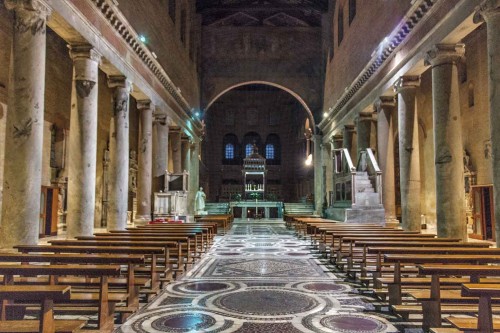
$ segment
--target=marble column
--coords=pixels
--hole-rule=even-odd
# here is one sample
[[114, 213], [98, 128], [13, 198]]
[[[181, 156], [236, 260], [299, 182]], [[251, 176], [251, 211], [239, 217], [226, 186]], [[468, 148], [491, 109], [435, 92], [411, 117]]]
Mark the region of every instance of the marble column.
[[188, 203], [188, 212], [191, 216], [195, 214], [194, 205], [196, 193], [199, 188], [199, 164], [200, 144], [199, 140], [194, 139], [191, 144], [189, 151], [189, 157], [190, 161], [189, 166], [189, 186], [188, 199], [187, 197]]
[[8, 114], [6, 122], [2, 217], [0, 245], [7, 248], [19, 244], [37, 244], [39, 234], [41, 180], [44, 114], [45, 73], [46, 49], [46, 20], [51, 11], [37, 0], [4, 0], [6, 8], [14, 11], [14, 17], [9, 87]]
[[402, 211], [402, 223], [403, 229], [408, 230], [417, 231], [421, 229], [421, 208], [420, 191], [421, 187], [420, 172], [419, 149], [418, 124], [418, 116], [416, 108], [416, 92], [420, 82], [419, 77], [404, 76], [397, 81], [394, 88], [398, 96], [398, 116], [399, 138], [400, 174], [401, 207]]
[[151, 206], [152, 184], [152, 136], [153, 114], [154, 105], [152, 105], [150, 100], [141, 100], [137, 102], [137, 108], [140, 114], [138, 165], [137, 194], [137, 213], [135, 219], [142, 222], [151, 220]]
[[164, 176], [166, 171], [168, 167], [168, 146], [169, 128], [168, 124], [169, 120], [166, 114], [155, 114], [153, 124], [153, 158], [154, 162], [153, 177], [159, 177]]
[[[479, 10], [474, 17], [476, 23], [482, 20], [486, 21], [487, 37], [488, 63], [489, 93], [490, 128], [491, 134], [492, 160], [492, 170], [500, 170], [500, 33], [500, 0], [487, 0], [482, 3]], [[497, 247], [500, 247], [500, 172], [493, 172], [494, 209], [494, 213], [496, 217], [495, 231]]]
[[190, 154], [191, 145], [190, 138], [188, 137], [182, 137], [181, 140], [181, 168], [184, 172], [184, 170], [189, 171], [190, 165]]
[[353, 148], [354, 150], [354, 137], [356, 133], [356, 130], [354, 126], [355, 125], [350, 124], [344, 125], [343, 136], [343, 148], [347, 149], [354, 164], [356, 160], [356, 156], [352, 153], [354, 153]]
[[460, 104], [458, 69], [457, 64], [465, 53], [464, 44], [440, 44], [435, 46], [427, 53], [426, 62], [432, 65], [432, 95], [433, 101], [435, 172], [436, 184], [436, 201], [437, 231], [439, 237], [447, 237], [467, 239], [465, 212], [465, 198], [463, 152], [462, 127]]
[[324, 171], [322, 161], [322, 135], [316, 135], [311, 136], [314, 144], [313, 164], [314, 162], [314, 194], [315, 210], [315, 214], [322, 215], [324, 198], [325, 187], [323, 175]]
[[357, 156], [359, 156], [360, 152], [367, 149], [367, 148], [371, 148], [371, 138], [372, 116], [372, 112], [360, 112], [357, 123]]
[[131, 91], [131, 82], [123, 76], [110, 76], [108, 79], [108, 85], [114, 89], [113, 96], [113, 116], [111, 121], [110, 138], [110, 164], [109, 168], [110, 182], [109, 195], [108, 230], [124, 230], [127, 224], [129, 169], [129, 95]]
[[173, 173], [182, 173], [182, 158], [181, 151], [182, 153], [181, 133], [180, 129], [171, 129], [169, 134], [172, 147], [172, 155], [173, 169]]
[[101, 56], [91, 45], [70, 45], [70, 55], [73, 60], [73, 77], [72, 96], [69, 138], [68, 162], [67, 233], [68, 239], [77, 236], [92, 236], [94, 229], [96, 171], [97, 139], [98, 107], [98, 68]]
[[393, 96], [382, 96], [376, 101], [375, 106], [377, 113], [377, 144], [378, 160], [379, 166], [382, 172], [382, 187], [383, 203], [387, 222], [397, 222], [396, 213], [395, 178], [394, 147], [395, 119], [395, 100]]

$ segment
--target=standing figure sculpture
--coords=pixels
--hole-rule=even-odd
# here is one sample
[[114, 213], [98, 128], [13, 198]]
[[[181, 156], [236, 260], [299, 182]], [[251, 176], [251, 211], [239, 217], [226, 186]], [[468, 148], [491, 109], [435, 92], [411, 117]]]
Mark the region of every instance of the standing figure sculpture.
[[199, 190], [196, 194], [195, 199], [195, 212], [198, 214], [204, 212], [205, 208], [205, 200], [206, 196], [204, 192], [202, 187], [201, 186]]

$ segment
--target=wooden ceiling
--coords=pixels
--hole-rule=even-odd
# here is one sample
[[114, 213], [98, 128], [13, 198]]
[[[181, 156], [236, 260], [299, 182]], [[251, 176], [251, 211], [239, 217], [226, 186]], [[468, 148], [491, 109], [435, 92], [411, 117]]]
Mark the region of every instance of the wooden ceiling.
[[203, 25], [212, 26], [264, 26], [299, 27], [314, 27], [321, 26], [321, 15], [328, 10], [328, 0], [197, 0], [197, 11], [203, 16]]

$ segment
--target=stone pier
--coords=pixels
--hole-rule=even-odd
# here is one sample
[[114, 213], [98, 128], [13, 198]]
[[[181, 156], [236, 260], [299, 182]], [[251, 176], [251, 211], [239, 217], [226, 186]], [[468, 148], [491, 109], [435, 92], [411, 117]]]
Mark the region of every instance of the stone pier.
[[137, 101], [137, 108], [140, 114], [140, 120], [138, 164], [137, 195], [137, 213], [135, 219], [141, 222], [147, 222], [151, 220], [151, 207], [152, 185], [152, 133], [153, 111], [153, 107], [150, 100]]
[[313, 135], [314, 149], [313, 159], [314, 158], [313, 164], [314, 166], [314, 194], [315, 210], [315, 214], [322, 215], [325, 189], [324, 191], [325, 186], [323, 177], [322, 150], [322, 135]]
[[194, 141], [190, 146], [189, 153], [190, 157], [189, 170], [188, 168], [189, 174], [189, 189], [188, 193], [187, 202], [188, 213], [194, 215], [195, 213], [194, 208], [194, 204], [196, 193], [199, 188], [199, 167], [200, 141]]
[[421, 203], [420, 194], [421, 186], [420, 171], [419, 148], [418, 123], [418, 116], [416, 108], [416, 92], [420, 82], [419, 77], [408, 76], [404, 76], [397, 81], [394, 88], [398, 96], [398, 116], [399, 138], [400, 178], [401, 201], [402, 211], [402, 225], [405, 230], [417, 231], [421, 229]]
[[371, 147], [371, 138], [372, 116], [372, 112], [360, 112], [357, 122], [357, 156], [359, 156], [360, 152], [367, 149]]
[[170, 132], [170, 138], [172, 150], [173, 173], [181, 173], [183, 172], [182, 167], [182, 150], [181, 133], [180, 129], [171, 129]]
[[131, 89], [131, 83], [124, 76], [110, 76], [108, 80], [109, 87], [114, 88], [113, 99], [113, 116], [111, 121], [110, 138], [110, 164], [109, 168], [110, 180], [109, 199], [108, 230], [124, 230], [127, 224], [129, 168], [129, 96]]
[[46, 20], [51, 11], [38, 0], [23, 1], [7, 0], [4, 3], [6, 8], [15, 12], [14, 17], [12, 48], [10, 70], [8, 112], [6, 124], [5, 145], [5, 152], [1, 236], [0, 242], [2, 246], [8, 248], [18, 244], [36, 244], [39, 236], [42, 154], [44, 119], [45, 72], [46, 50]]
[[98, 105], [98, 68], [101, 57], [91, 45], [70, 45], [70, 55], [73, 60], [74, 67], [69, 138], [68, 174], [67, 221], [67, 237], [72, 238], [76, 236], [92, 236], [94, 228], [96, 169], [97, 139]]
[[394, 97], [381, 96], [375, 104], [377, 112], [377, 153], [379, 166], [382, 172], [382, 184], [383, 202], [385, 210], [387, 222], [398, 222], [396, 216], [395, 171], [394, 155], [395, 109], [396, 106]]
[[354, 163], [356, 162], [357, 158], [353, 153], [354, 153], [353, 148], [354, 150], [354, 138], [356, 134], [356, 130], [354, 126], [355, 125], [348, 124], [344, 125], [343, 136], [343, 148], [347, 149], [350, 155], [353, 162]]
[[432, 82], [434, 133], [435, 173], [436, 181], [436, 208], [438, 237], [447, 237], [467, 239], [465, 213], [464, 171], [463, 156], [462, 123], [461, 118], [459, 86], [459, 81], [457, 63], [465, 53], [464, 45], [458, 44], [439, 44], [427, 53], [426, 61], [432, 65]]

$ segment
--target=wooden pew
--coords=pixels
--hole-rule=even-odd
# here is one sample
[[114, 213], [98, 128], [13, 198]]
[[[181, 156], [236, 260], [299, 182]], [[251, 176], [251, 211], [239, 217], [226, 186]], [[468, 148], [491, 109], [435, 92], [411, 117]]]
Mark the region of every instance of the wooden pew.
[[232, 216], [230, 215], [205, 215], [205, 216], [195, 219], [196, 223], [205, 223], [203, 222], [212, 223], [216, 223], [222, 227], [223, 233], [224, 234], [226, 234], [229, 229], [230, 229], [232, 221]]
[[136, 255], [145, 255], [150, 258], [149, 277], [151, 280], [151, 292], [155, 292], [160, 289], [160, 272], [157, 265], [157, 258], [162, 255], [168, 263], [169, 259], [169, 251], [165, 252], [163, 247], [136, 247], [124, 246], [120, 247], [112, 246], [96, 246], [92, 247], [84, 246], [65, 246], [43, 245], [18, 245], [13, 247], [19, 251], [19, 252], [27, 254], [39, 253], [72, 254], [84, 254], [88, 255], [93, 254], [113, 254]]
[[70, 303], [89, 304], [97, 303], [98, 309], [98, 326], [99, 330], [105, 332], [113, 330], [113, 326], [114, 320], [113, 316], [116, 303], [127, 301], [128, 295], [120, 293], [108, 293], [108, 280], [110, 276], [120, 276], [120, 265], [75, 265], [71, 264], [65, 265], [41, 265], [19, 264], [0, 264], [0, 275], [4, 276], [3, 284], [8, 285], [13, 284], [15, 275], [24, 276], [33, 276], [46, 275], [50, 276], [50, 284], [56, 284], [58, 276], [77, 276], [100, 277], [100, 282], [99, 291], [97, 294], [89, 292], [77, 293], [71, 293]]
[[66, 332], [73, 332], [83, 327], [87, 321], [77, 320], [54, 320], [54, 314], [53, 310], [54, 302], [66, 302], [70, 300], [71, 294], [71, 286], [59, 286], [49, 285], [45, 286], [7, 285], [0, 285], [0, 298], [3, 304], [16, 300], [31, 301], [37, 302], [41, 304], [41, 308], [38, 320], [5, 320], [5, 307], [2, 311], [2, 317], [0, 321], [0, 332], [8, 332], [12, 333], [25, 332], [41, 332], [45, 333]]
[[478, 298], [474, 297], [462, 297], [460, 290], [441, 290], [440, 283], [440, 278], [443, 276], [453, 277], [452, 276], [470, 276], [470, 283], [479, 283], [482, 276], [491, 276], [500, 277], [500, 266], [478, 265], [451, 265], [428, 264], [419, 266], [419, 274], [424, 275], [431, 275], [431, 286], [429, 290], [414, 292], [409, 294], [422, 303], [423, 313], [423, 322], [422, 326], [426, 329], [433, 327], [440, 327], [442, 323], [441, 314], [441, 301], [455, 303], [478, 303]]

